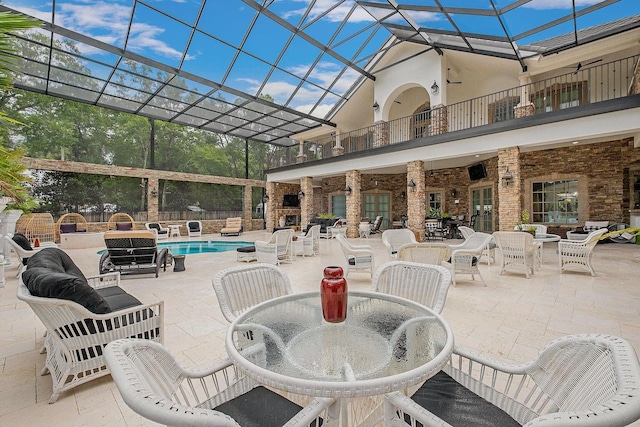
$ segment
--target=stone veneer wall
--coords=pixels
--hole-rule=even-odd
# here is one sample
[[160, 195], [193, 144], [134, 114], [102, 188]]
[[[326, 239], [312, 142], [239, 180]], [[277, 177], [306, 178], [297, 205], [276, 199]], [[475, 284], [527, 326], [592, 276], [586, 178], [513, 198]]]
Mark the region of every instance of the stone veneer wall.
[[[495, 229], [506, 231], [513, 231], [515, 225], [519, 223], [521, 219], [521, 190], [520, 151], [518, 147], [511, 147], [498, 150], [498, 198], [501, 202], [500, 208], [498, 212], [498, 222]], [[508, 169], [513, 178], [508, 184], [505, 184], [502, 179]]]

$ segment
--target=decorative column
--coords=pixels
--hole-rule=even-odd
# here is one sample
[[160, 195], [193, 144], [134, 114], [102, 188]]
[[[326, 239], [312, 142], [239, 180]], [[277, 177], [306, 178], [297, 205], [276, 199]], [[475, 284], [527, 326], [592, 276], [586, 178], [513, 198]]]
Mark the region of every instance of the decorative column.
[[276, 201], [276, 182], [267, 182], [266, 187], [266, 195], [268, 199], [266, 205], [265, 212], [266, 226], [266, 230], [273, 230], [275, 226], [277, 219], [275, 216], [276, 215], [275, 208], [277, 204]]
[[296, 157], [296, 163], [302, 163], [306, 162], [307, 158], [307, 156], [308, 155], [304, 154], [304, 143], [303, 141], [299, 141], [299, 152], [297, 156]]
[[390, 139], [389, 130], [389, 123], [383, 120], [379, 120], [374, 123], [374, 136], [373, 147], [379, 147], [389, 145], [389, 137]]
[[147, 221], [158, 221], [159, 216], [158, 199], [159, 201], [158, 193], [159, 189], [158, 182], [159, 184], [158, 178], [149, 177], [147, 183]]
[[346, 172], [346, 184], [345, 188], [351, 188], [351, 194], [346, 196], [347, 233], [347, 237], [354, 238], [359, 236], [359, 231], [358, 229], [361, 217], [362, 196], [361, 193], [361, 173], [357, 170], [352, 170]]
[[515, 225], [519, 224], [521, 217], [521, 185], [520, 152], [518, 147], [511, 147], [498, 150], [498, 208], [499, 212], [498, 219], [499, 220], [498, 229], [505, 231], [513, 231]]
[[333, 157], [340, 156], [344, 154], [344, 148], [341, 144], [341, 137], [340, 130], [337, 130], [335, 134], [335, 144], [332, 148], [332, 155]]
[[313, 213], [313, 201], [314, 197], [313, 192], [313, 177], [302, 177], [300, 185], [301, 190], [304, 194], [301, 200], [301, 215], [300, 226], [303, 227], [307, 225], [310, 221], [312, 217]]
[[529, 75], [525, 75], [520, 77], [520, 85], [521, 83], [520, 92], [521, 90], [520, 98], [520, 102], [514, 109], [514, 117], [518, 118], [535, 115], [535, 105], [531, 102], [530, 93], [532, 81]]
[[424, 161], [412, 161], [407, 164], [407, 200], [408, 228], [416, 234], [416, 239], [420, 242], [425, 240], [425, 226], [426, 204], [425, 180]]
[[431, 130], [430, 135], [436, 135], [443, 134], [448, 132], [448, 113], [447, 106], [441, 104], [432, 106], [431, 113]]
[[633, 85], [630, 91], [632, 95], [633, 94], [640, 94], [640, 67], [636, 65], [635, 69], [633, 81]]
[[252, 231], [252, 208], [253, 210], [252, 201], [252, 186], [246, 184], [243, 188], [243, 231]]

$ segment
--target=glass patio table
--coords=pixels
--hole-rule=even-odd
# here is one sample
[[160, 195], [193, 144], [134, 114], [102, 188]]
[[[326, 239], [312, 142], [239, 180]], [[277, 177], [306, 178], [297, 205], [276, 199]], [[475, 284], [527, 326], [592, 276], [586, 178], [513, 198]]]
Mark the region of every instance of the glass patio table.
[[[329, 323], [323, 320], [319, 291], [290, 295], [270, 300], [248, 310], [237, 318], [228, 329], [226, 339], [227, 352], [240, 369], [259, 383], [287, 392], [318, 397], [336, 397], [340, 403], [342, 424], [348, 425], [344, 398], [382, 395], [392, 391], [404, 389], [423, 382], [438, 372], [447, 361], [453, 349], [453, 334], [442, 317], [429, 308], [409, 300], [381, 293], [369, 292], [348, 292], [347, 320], [340, 323]], [[262, 357], [256, 357], [256, 345], [263, 348]]]

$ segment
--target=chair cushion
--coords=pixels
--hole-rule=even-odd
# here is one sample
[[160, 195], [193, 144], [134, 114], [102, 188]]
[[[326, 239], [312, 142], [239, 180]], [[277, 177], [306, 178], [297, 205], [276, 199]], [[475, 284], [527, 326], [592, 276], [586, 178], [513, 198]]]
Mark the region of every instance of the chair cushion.
[[106, 300], [91, 287], [82, 273], [65, 252], [56, 248], [45, 248], [29, 258], [27, 268], [22, 275], [23, 281], [33, 296], [63, 299], [73, 301], [83, 306], [93, 313], [102, 314], [112, 312]]
[[29, 241], [24, 235], [20, 233], [16, 233], [12, 238], [12, 240], [22, 248], [26, 250], [33, 250], [33, 249]]
[[191, 222], [188, 224], [189, 230], [194, 231], [199, 231], [200, 229], [199, 224], [196, 222]]
[[104, 299], [112, 312], [126, 309], [132, 307], [142, 305], [142, 303], [136, 298], [126, 292], [121, 288], [117, 286], [111, 286], [106, 288], [96, 289], [97, 293]]
[[[371, 257], [357, 257], [357, 261], [360, 263], [370, 263], [371, 261]], [[349, 258], [348, 263], [350, 265], [356, 265], [356, 258]]]
[[240, 425], [244, 427], [280, 427], [284, 425], [300, 411], [302, 407], [280, 395], [262, 386], [258, 386], [246, 393], [222, 404], [214, 409], [231, 417]]
[[454, 426], [492, 427], [497, 426], [504, 427], [521, 426], [505, 412], [461, 385], [448, 375], [441, 371], [422, 385], [411, 398], [418, 404], [448, 423]]
[[129, 222], [117, 222], [116, 225], [116, 230], [123, 231], [129, 231], [133, 229], [132, 224]]
[[[474, 256], [473, 255], [472, 262], [472, 266], [476, 266], [478, 262], [478, 258]], [[447, 261], [449, 263], [453, 262], [452, 261], [450, 257]]]
[[64, 224], [60, 224], [60, 233], [75, 233], [77, 230], [77, 224], [75, 223], [66, 223]]
[[237, 252], [248, 253], [256, 252], [256, 250], [255, 246], [251, 245], [253, 246], [249, 246], [241, 247], [236, 249]]

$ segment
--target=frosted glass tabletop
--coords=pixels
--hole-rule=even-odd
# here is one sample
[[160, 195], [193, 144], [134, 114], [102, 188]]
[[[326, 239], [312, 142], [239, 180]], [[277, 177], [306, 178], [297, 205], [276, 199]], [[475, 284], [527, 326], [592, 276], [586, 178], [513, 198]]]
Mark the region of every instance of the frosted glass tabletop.
[[319, 291], [291, 295], [274, 299], [250, 309], [234, 320], [227, 333], [227, 351], [238, 367], [259, 382], [282, 390], [315, 396], [340, 397], [375, 395], [402, 389], [426, 380], [439, 371], [450, 355], [453, 347], [453, 337], [450, 329], [442, 317], [423, 305], [401, 298], [375, 292], [349, 292], [347, 319], [341, 323], [329, 323], [323, 320]]

